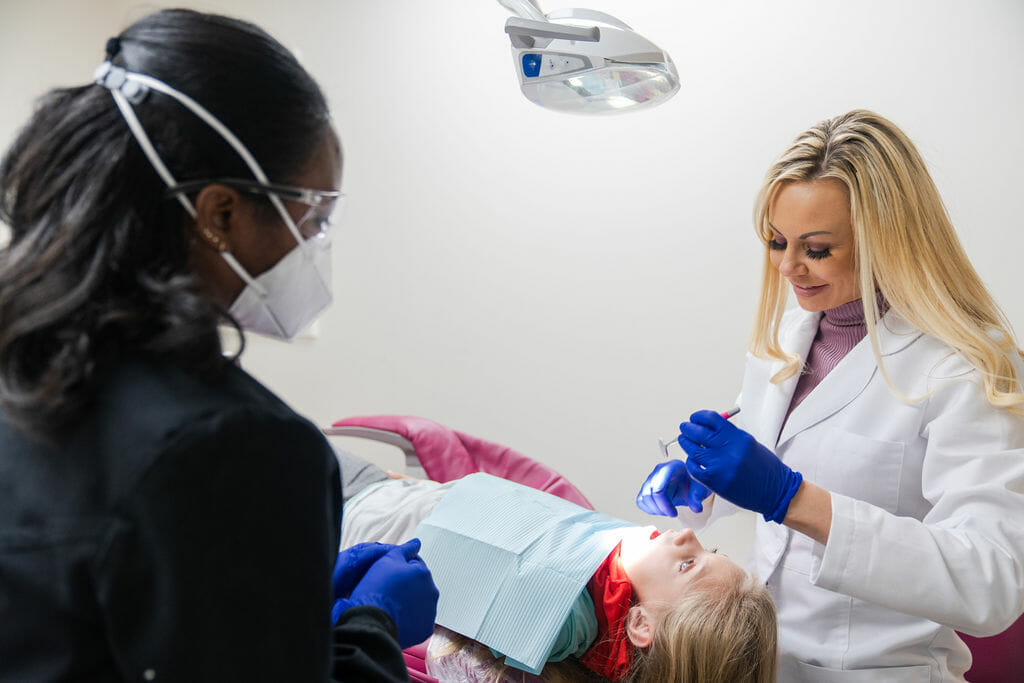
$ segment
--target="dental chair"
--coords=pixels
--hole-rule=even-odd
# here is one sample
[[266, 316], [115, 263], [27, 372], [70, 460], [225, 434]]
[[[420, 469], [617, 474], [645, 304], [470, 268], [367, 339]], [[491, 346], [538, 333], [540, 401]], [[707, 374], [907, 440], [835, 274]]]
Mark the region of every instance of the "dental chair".
[[484, 472], [552, 494], [591, 510], [593, 506], [579, 490], [555, 470], [507, 447], [454, 430], [428, 419], [419, 417], [382, 415], [378, 416], [356, 417], [339, 420], [323, 432], [329, 436], [351, 436], [371, 439], [394, 445], [405, 453], [407, 471], [424, 471], [426, 478], [443, 483], [476, 472]]
[[[335, 422], [323, 431], [325, 435], [363, 438], [385, 443], [399, 448], [405, 455], [406, 474], [420, 476], [443, 483], [476, 472], [484, 472], [552, 494], [591, 510], [593, 506], [579, 490], [555, 470], [507, 447], [454, 430], [423, 417], [381, 415], [348, 418]], [[427, 643], [423, 643], [404, 650], [404, 654], [411, 679], [414, 683], [439, 683], [426, 672]]]
[[965, 677], [969, 683], [1003, 683], [1010, 680], [1018, 680], [1024, 673], [1024, 617], [1021, 617], [1005, 631], [995, 636], [980, 638], [959, 634], [972, 652], [973, 662]]

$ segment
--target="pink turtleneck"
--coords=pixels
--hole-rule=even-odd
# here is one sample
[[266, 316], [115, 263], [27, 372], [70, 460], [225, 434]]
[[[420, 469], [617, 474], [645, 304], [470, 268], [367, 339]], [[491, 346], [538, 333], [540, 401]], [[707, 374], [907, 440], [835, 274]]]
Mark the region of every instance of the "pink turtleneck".
[[866, 336], [866, 325], [862, 299], [857, 299], [825, 311], [807, 357], [804, 371], [799, 380], [787, 413], [787, 417], [795, 408], [829, 373], [850, 350], [862, 339]]

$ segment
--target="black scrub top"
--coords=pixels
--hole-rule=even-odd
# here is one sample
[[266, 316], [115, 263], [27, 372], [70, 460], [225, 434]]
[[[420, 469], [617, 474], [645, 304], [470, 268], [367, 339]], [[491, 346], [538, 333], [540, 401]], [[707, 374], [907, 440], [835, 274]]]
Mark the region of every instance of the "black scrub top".
[[322, 433], [242, 370], [229, 364], [216, 377], [196, 378], [168, 362], [129, 354], [100, 384], [94, 403], [59, 445], [43, 445], [27, 438], [0, 416], [0, 681], [379, 681], [408, 680], [393, 622], [384, 612], [371, 606], [350, 610], [331, 631], [331, 574], [337, 552], [341, 505], [337, 462]]

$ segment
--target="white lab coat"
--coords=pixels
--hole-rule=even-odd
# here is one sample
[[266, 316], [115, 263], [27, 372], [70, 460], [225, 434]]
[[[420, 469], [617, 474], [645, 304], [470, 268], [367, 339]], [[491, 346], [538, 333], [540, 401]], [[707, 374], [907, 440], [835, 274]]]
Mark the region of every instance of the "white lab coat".
[[[919, 332], [890, 310], [878, 329], [884, 367], [904, 396], [919, 397], [936, 390], [928, 399], [909, 405], [898, 399], [884, 382], [867, 337], [848, 353], [783, 423], [799, 376], [776, 385], [769, 381], [782, 364], [748, 356], [737, 422], [807, 479], [831, 492], [833, 515], [827, 546], [783, 526], [758, 519], [751, 570], [765, 580], [776, 598], [780, 629], [780, 682], [959, 682], [970, 665], [970, 653], [953, 629], [984, 637], [1005, 630], [1024, 609], [1024, 421], [986, 403], [978, 373], [943, 343]], [[806, 357], [821, 315], [797, 309], [786, 312], [779, 333], [783, 347]], [[722, 499], [713, 504], [712, 518], [736, 509]], [[710, 518], [680, 511], [698, 529]]]

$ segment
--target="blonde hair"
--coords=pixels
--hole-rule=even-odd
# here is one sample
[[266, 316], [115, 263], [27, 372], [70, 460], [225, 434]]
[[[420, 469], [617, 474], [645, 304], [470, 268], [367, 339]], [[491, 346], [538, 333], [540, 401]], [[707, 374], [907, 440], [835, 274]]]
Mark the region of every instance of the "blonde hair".
[[[474, 662], [475, 679], [485, 683], [525, 683], [529, 680], [534, 680], [534, 676], [523, 671], [509, 666], [504, 656], [498, 655], [477, 641], [436, 625], [433, 638], [442, 638], [445, 644], [431, 655], [431, 659], [440, 659], [461, 651]], [[546, 683], [612, 683], [610, 680], [590, 670], [573, 656], [561, 661], [546, 663], [538, 677]]]
[[633, 666], [627, 679], [631, 683], [775, 683], [777, 659], [777, 620], [774, 602], [768, 589], [752, 575], [746, 573], [742, 581], [715, 584], [711, 587], [689, 592], [680, 602], [662, 616], [650, 647], [644, 650], [635, 650]]
[[777, 335], [788, 292], [782, 275], [772, 266], [768, 245], [773, 238], [768, 214], [780, 189], [788, 183], [832, 179], [844, 184], [848, 194], [855, 247], [854, 260], [863, 301], [867, 331], [878, 366], [892, 391], [904, 401], [916, 401], [900, 394], [883, 367], [876, 327], [882, 316], [878, 299], [868, 293], [878, 292], [893, 310], [920, 330], [949, 345], [981, 373], [988, 403], [1024, 417], [1024, 396], [1011, 356], [1024, 356], [1017, 347], [1010, 326], [966, 256], [936, 188], [915, 145], [898, 127], [879, 115], [865, 110], [855, 110], [821, 122], [802, 133], [769, 169], [755, 204], [755, 229], [766, 245], [760, 301], [749, 348], [755, 356], [786, 361], [783, 369], [771, 379], [776, 384], [801, 371], [801, 357], [782, 349]]
[[[769, 590], [753, 576], [744, 572], [740, 581], [708, 582], [690, 591], [661, 617], [649, 648], [633, 648], [633, 665], [623, 680], [632, 683], [776, 683], [777, 623], [775, 606]], [[482, 679], [488, 683], [515, 683], [528, 677], [522, 672], [508, 667], [505, 660], [477, 642], [440, 627], [435, 627], [435, 638], [440, 634], [449, 643], [436, 653], [435, 657], [447, 656], [459, 650], [466, 650], [483, 672]], [[577, 659], [571, 657], [563, 661], [547, 663], [539, 676], [546, 683], [611, 683], [608, 679], [588, 669]]]

